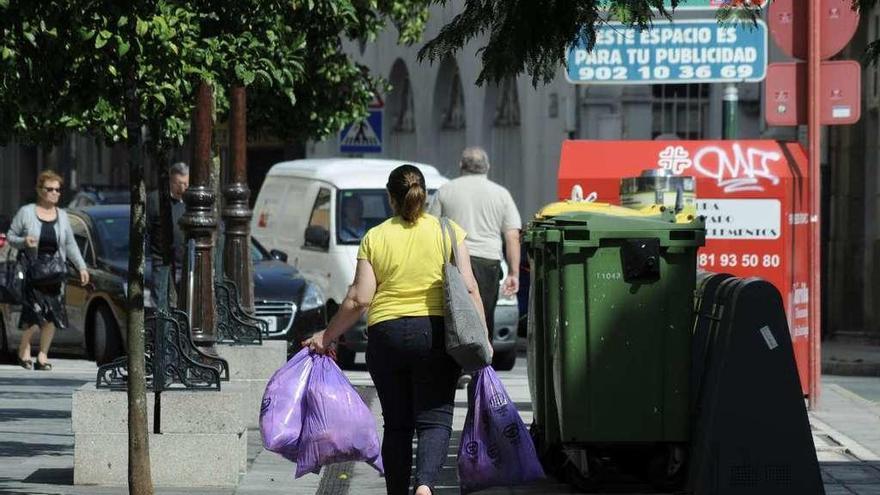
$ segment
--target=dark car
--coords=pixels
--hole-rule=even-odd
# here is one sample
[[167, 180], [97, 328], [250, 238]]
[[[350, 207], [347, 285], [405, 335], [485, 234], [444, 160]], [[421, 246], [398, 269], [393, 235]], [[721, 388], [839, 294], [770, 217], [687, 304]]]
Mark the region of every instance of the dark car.
[[[106, 362], [121, 354], [123, 347], [122, 337], [126, 334], [125, 292], [127, 287], [125, 278], [129, 254], [128, 244], [129, 206], [99, 206], [76, 210], [68, 210], [71, 226], [77, 243], [88, 267], [90, 282], [85, 286], [80, 286], [78, 273], [71, 266], [65, 293], [65, 301], [70, 328], [57, 331], [53, 341], [53, 349], [57, 351], [84, 354], [100, 363]], [[21, 334], [17, 328], [20, 309], [18, 305], [4, 304], [0, 306], [0, 352], [8, 352], [18, 346]]]
[[[254, 315], [268, 323], [268, 334], [262, 337], [273, 340], [288, 340], [291, 353], [299, 349], [299, 343], [316, 331], [324, 328], [327, 323], [325, 299], [319, 287], [305, 278], [296, 268], [287, 264], [287, 254], [276, 250], [269, 251], [252, 237], [250, 253], [253, 264], [254, 306]], [[148, 306], [152, 306], [155, 300], [151, 294], [150, 265], [146, 268], [147, 284], [145, 299]]]
[[287, 339], [291, 344], [291, 350], [298, 350], [300, 341], [326, 326], [327, 321], [325, 299], [323, 294], [318, 286], [304, 278], [296, 268], [286, 263], [286, 254], [277, 250], [267, 251], [257, 240], [252, 238], [251, 253], [254, 271], [254, 285], [255, 315], [269, 323], [269, 339]]
[[85, 208], [98, 205], [126, 205], [130, 204], [130, 191], [126, 188], [122, 188], [106, 186], [89, 186], [87, 185], [80, 188], [74, 195], [67, 208]]

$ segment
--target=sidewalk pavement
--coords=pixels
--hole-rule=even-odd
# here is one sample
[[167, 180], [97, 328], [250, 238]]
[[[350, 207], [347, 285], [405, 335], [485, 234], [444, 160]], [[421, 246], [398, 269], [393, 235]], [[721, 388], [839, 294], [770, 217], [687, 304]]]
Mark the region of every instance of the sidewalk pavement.
[[[71, 392], [82, 384], [95, 379], [95, 364], [86, 361], [55, 359], [56, 369], [50, 372], [28, 371], [12, 365], [0, 365], [0, 494], [15, 495], [99, 495], [128, 493], [126, 488], [105, 488], [90, 486], [73, 486], [73, 437], [70, 420]], [[817, 450], [828, 495], [880, 495], [880, 378], [824, 376], [821, 408], [810, 415]], [[258, 431], [250, 431], [249, 436], [249, 468], [236, 489], [157, 489], [156, 493], [162, 495], [202, 494], [223, 495], [317, 494], [328, 495], [379, 495], [385, 493], [384, 481], [365, 463], [346, 463], [325, 467], [320, 475], [310, 475], [293, 480], [294, 465], [273, 453], [262, 450]], [[453, 440], [438, 489], [437, 495], [458, 495], [456, 465], [457, 447], [467, 408], [464, 391], [458, 391], [456, 403]], [[527, 424], [532, 420], [524, 358], [520, 358], [514, 371], [498, 373]], [[534, 486], [479, 492], [485, 494], [540, 494], [549, 495], [575, 493], [573, 489], [564, 484], [549, 480]], [[379, 407], [367, 373], [362, 370], [348, 373], [351, 380], [364, 394], [381, 427]]]

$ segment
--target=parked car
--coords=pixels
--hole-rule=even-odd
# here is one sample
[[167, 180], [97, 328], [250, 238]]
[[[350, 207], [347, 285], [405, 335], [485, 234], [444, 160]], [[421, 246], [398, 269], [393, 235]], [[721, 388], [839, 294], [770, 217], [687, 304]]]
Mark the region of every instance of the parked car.
[[[323, 293], [317, 285], [309, 281], [295, 268], [287, 264], [287, 254], [277, 250], [269, 251], [252, 237], [250, 253], [253, 264], [254, 306], [254, 316], [267, 322], [268, 334], [262, 337], [272, 340], [287, 340], [290, 344], [291, 354], [299, 350], [299, 343], [317, 331], [326, 327], [327, 320], [325, 300]], [[149, 307], [153, 306], [150, 260], [148, 256], [145, 272], [146, 281], [145, 296], [145, 305]]]
[[[70, 266], [65, 298], [69, 328], [56, 332], [53, 342], [53, 349], [57, 352], [67, 352], [85, 355], [101, 364], [109, 361], [122, 353], [124, 336], [127, 328], [125, 305], [126, 275], [129, 253], [128, 238], [129, 206], [99, 206], [76, 210], [68, 210], [71, 226], [77, 243], [86, 262], [90, 276], [90, 282], [85, 286], [80, 285], [78, 273]], [[0, 309], [0, 352], [10, 352], [17, 348], [22, 334], [17, 327], [20, 311], [19, 305], [3, 304]]]
[[269, 251], [256, 240], [252, 238], [251, 250], [254, 272], [254, 304], [255, 316], [266, 321], [269, 328], [268, 338], [289, 341], [291, 351], [298, 351], [300, 342], [318, 330], [325, 328], [327, 323], [327, 311], [324, 294], [317, 284], [310, 282], [295, 268], [287, 263], [287, 254], [277, 250]]
[[[129, 252], [129, 221], [130, 209], [128, 205], [106, 205], [68, 211], [75, 237], [87, 263], [91, 281], [85, 288], [78, 285], [78, 276], [72, 269], [65, 296], [70, 328], [57, 332], [53, 346], [56, 350], [84, 355], [102, 365], [123, 353], [126, 330], [125, 293], [126, 295]], [[326, 314], [323, 295], [317, 286], [309, 282], [294, 268], [284, 263], [285, 254], [281, 252], [269, 253], [254, 239], [251, 251], [254, 263], [255, 314], [269, 323], [269, 339], [284, 339], [296, 343], [326, 325]], [[0, 303], [0, 352], [9, 352], [18, 346], [21, 333], [17, 328], [19, 307]]]
[[[343, 229], [343, 206], [350, 201], [358, 202], [366, 225], [364, 231], [384, 221], [392, 215], [385, 187], [389, 173], [404, 162], [397, 160], [363, 159], [298, 159], [275, 164], [268, 173], [256, 200], [251, 232], [263, 245], [290, 253], [292, 264], [317, 283], [327, 297], [328, 315], [332, 316], [341, 304], [354, 277], [357, 250], [362, 235]], [[497, 364], [502, 364], [501, 368], [510, 369], [515, 361], [517, 312], [515, 300], [499, 299], [493, 341]], [[366, 351], [366, 319], [362, 319], [339, 339], [338, 360], [341, 366], [348, 367], [354, 364], [356, 353]], [[432, 165], [415, 164], [424, 174], [429, 196], [447, 181]]]
[[68, 205], [68, 208], [84, 208], [97, 205], [126, 205], [130, 204], [130, 191], [126, 188], [106, 186], [96, 186], [86, 185], [80, 187]]

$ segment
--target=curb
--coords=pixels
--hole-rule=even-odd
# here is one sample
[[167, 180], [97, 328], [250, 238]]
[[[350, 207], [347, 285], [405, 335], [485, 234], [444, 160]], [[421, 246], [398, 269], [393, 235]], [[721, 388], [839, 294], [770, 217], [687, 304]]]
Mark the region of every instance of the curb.
[[829, 360], [822, 363], [822, 373], [826, 374], [842, 376], [857, 376], [880, 377], [880, 363], [872, 362], [833, 361]]
[[826, 434], [846, 450], [845, 451], [859, 460], [865, 462], [875, 462], [880, 461], [880, 456], [879, 456], [850, 437], [835, 429], [811, 413], [809, 419], [810, 423], [821, 432]]

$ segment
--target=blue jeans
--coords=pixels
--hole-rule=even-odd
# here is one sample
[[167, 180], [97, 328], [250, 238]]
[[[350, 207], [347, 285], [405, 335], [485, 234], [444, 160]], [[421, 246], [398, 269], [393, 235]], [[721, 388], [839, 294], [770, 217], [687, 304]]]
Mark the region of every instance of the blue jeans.
[[451, 434], [456, 384], [460, 369], [445, 350], [443, 317], [404, 317], [372, 325], [368, 330], [367, 365], [382, 407], [384, 422], [384, 434], [382, 447], [387, 493], [391, 495], [405, 495], [410, 493], [410, 479], [412, 468], [412, 440], [415, 432], [418, 436], [416, 469], [413, 487], [427, 485], [433, 489], [446, 458]]

